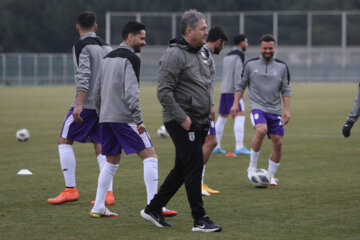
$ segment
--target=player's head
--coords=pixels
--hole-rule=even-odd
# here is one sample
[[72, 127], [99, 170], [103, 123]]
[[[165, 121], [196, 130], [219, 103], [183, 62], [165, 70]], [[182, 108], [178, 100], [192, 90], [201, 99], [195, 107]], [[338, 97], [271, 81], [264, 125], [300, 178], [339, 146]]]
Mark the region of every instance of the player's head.
[[146, 27], [144, 24], [134, 21], [129, 21], [131, 22], [127, 22], [123, 28], [122, 34], [123, 42], [134, 48], [135, 52], [141, 52], [141, 48], [145, 46], [146, 44], [145, 38], [146, 36]]
[[87, 11], [83, 11], [85, 12], [80, 12], [77, 17], [77, 22], [76, 27], [79, 32], [81, 31], [83, 32], [96, 31], [97, 29], [96, 19], [95, 15], [91, 12]]
[[183, 13], [181, 20], [181, 25], [180, 25], [182, 37], [183, 36], [189, 44], [196, 48], [200, 47], [206, 43], [207, 34], [208, 35], [205, 15], [200, 12], [196, 11], [198, 10], [191, 9]]
[[260, 51], [262, 55], [266, 60], [270, 60], [274, 55], [276, 48], [276, 42], [274, 37], [270, 34], [264, 34], [260, 39]]
[[242, 49], [243, 51], [247, 51], [246, 50], [248, 46], [248, 40], [246, 35], [244, 34], [238, 34], [233, 37], [233, 44], [238, 47]]
[[207, 39], [207, 43], [209, 43], [213, 44], [214, 48], [214, 52], [215, 54], [219, 54], [220, 52], [224, 47], [224, 45], [226, 42], [228, 40], [226, 35], [222, 28], [219, 26], [214, 26], [209, 30]]

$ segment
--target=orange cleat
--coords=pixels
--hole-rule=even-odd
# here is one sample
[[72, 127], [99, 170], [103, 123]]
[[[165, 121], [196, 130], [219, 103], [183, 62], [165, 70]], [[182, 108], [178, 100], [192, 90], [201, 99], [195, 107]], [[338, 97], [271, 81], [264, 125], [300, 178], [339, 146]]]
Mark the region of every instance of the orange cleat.
[[217, 190], [212, 189], [206, 184], [202, 184], [202, 190], [205, 190], [207, 193], [212, 194], [216, 194], [221, 193]]
[[168, 209], [164, 207], [162, 209], [162, 215], [165, 217], [172, 217], [177, 215], [178, 213], [178, 212], [171, 210]]
[[[114, 196], [112, 191], [108, 191], [105, 199], [105, 205], [115, 205], [115, 201]], [[94, 205], [95, 203], [95, 201], [91, 201], [91, 204]]]
[[65, 188], [65, 190], [55, 198], [50, 198], [48, 199], [48, 203], [55, 204], [61, 204], [66, 202], [70, 202], [79, 200], [79, 194], [76, 187], [72, 188]]

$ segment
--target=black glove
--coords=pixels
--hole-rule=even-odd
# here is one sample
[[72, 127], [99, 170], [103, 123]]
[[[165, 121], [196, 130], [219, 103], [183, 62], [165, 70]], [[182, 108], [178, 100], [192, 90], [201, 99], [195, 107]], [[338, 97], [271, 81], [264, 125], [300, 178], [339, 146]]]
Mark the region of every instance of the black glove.
[[352, 122], [347, 121], [344, 125], [342, 131], [343, 134], [345, 138], [349, 137], [350, 135], [351, 128], [352, 128], [354, 123]]

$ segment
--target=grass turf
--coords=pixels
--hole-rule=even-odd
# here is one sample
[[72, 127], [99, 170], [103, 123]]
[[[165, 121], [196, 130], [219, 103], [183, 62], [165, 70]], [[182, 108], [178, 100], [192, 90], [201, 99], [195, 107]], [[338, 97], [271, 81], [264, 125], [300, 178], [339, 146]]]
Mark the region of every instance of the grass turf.
[[[179, 215], [168, 220], [173, 224], [173, 228], [160, 229], [141, 218], [139, 212], [146, 204], [146, 195], [142, 175], [142, 164], [136, 155], [124, 156], [114, 179], [114, 192], [117, 204], [109, 209], [119, 214], [119, 218], [103, 219], [89, 219], [90, 202], [95, 197], [98, 173], [98, 168], [92, 145], [75, 143], [74, 148], [77, 161], [77, 184], [80, 195], [80, 201], [55, 206], [47, 203], [47, 198], [56, 196], [64, 189], [64, 182], [59, 162], [56, 142], [66, 113], [71, 103], [75, 91], [73, 87], [0, 87], [0, 239], [198, 239], [359, 239], [360, 190], [357, 184], [360, 180], [358, 173], [360, 150], [359, 146], [360, 136], [359, 126], [355, 125], [350, 138], [345, 140], [341, 134], [342, 125], [351, 109], [357, 89], [357, 84], [292, 84], [291, 120], [285, 131], [282, 161], [277, 174], [279, 186], [266, 189], [255, 189], [245, 177], [249, 159], [245, 156], [227, 158], [222, 155], [212, 155], [207, 167], [205, 181], [210, 187], [221, 190], [221, 194], [203, 197], [208, 216], [224, 228], [222, 232], [209, 234], [191, 232], [192, 220], [183, 186], [169, 203], [167, 207], [178, 211]], [[160, 185], [173, 165], [174, 151], [171, 139], [160, 139], [155, 132], [162, 123], [160, 106], [156, 98], [156, 89], [154, 85], [142, 84], [141, 89], [141, 104], [144, 118], [159, 158], [159, 183]], [[228, 151], [234, 151], [233, 120], [229, 119], [225, 128], [222, 145]], [[267, 169], [267, 160], [271, 150], [271, 142], [265, 139], [257, 167]], [[24, 144], [15, 140], [15, 131], [25, 127], [31, 131], [31, 139]], [[248, 148], [254, 131], [249, 121], [247, 108], [245, 142]], [[33, 172], [33, 176], [20, 176], [15, 173], [24, 168]], [[217, 104], [219, 97], [219, 84], [214, 95]]]

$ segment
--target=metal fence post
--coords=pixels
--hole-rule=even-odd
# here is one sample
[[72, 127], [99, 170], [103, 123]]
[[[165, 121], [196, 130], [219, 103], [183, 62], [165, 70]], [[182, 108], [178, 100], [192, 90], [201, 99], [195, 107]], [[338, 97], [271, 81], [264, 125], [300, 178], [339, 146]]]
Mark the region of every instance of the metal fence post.
[[6, 54], [4, 54], [6, 53], [2, 54], [2, 72], [3, 84], [6, 85], [7, 85], [6, 72], [6, 66], [7, 68], [6, 63]]
[[36, 87], [38, 84], [38, 54], [34, 54], [34, 80]]

